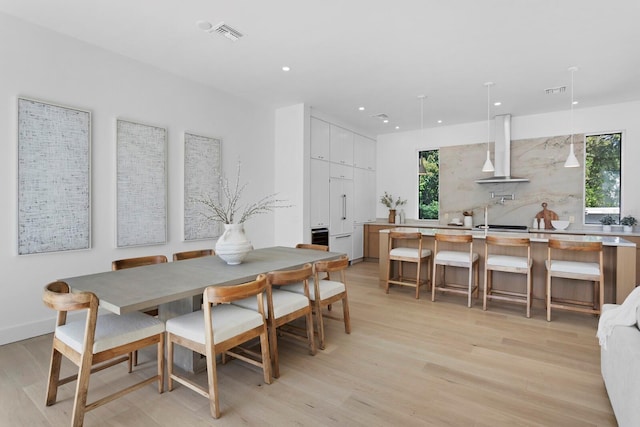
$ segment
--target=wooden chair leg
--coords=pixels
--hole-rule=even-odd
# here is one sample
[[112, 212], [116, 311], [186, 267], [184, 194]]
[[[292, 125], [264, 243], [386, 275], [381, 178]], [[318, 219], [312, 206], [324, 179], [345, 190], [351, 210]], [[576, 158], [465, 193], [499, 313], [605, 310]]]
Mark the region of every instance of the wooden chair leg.
[[86, 408], [87, 396], [92, 363], [92, 354], [85, 354], [82, 358], [80, 363], [77, 380], [72, 419], [72, 427], [82, 427]]
[[318, 302], [315, 309], [316, 313], [316, 325], [318, 332], [319, 344], [319, 348], [324, 351], [325, 345], [324, 328], [323, 324], [322, 313], [322, 308]]
[[173, 373], [173, 366], [174, 346], [173, 341], [171, 338], [171, 334], [168, 334], [167, 347], [167, 368], [168, 380], [167, 378], [168, 386], [168, 391], [173, 391], [173, 381], [172, 377]]
[[346, 295], [346, 293], [343, 299], [342, 298], [343, 313], [344, 325], [345, 329], [345, 333], [350, 334], [351, 332], [351, 328], [350, 317], [348, 299]]
[[164, 374], [165, 370], [164, 361], [165, 334], [162, 334], [159, 341], [157, 345], [157, 361], [158, 383], [158, 391], [161, 395], [164, 390]]
[[312, 310], [309, 310], [306, 316], [307, 335], [309, 343], [309, 350], [311, 355], [315, 355], [317, 351], [316, 349], [314, 332], [313, 325], [313, 319]]
[[272, 383], [272, 376], [270, 355], [268, 338], [266, 329], [260, 336], [261, 349], [262, 357], [262, 364], [264, 381], [267, 385]]
[[217, 370], [216, 357], [214, 353], [211, 357], [207, 357], [207, 366], [208, 388], [210, 411], [213, 418], [216, 419], [220, 417], [220, 412], [218, 391], [217, 386]]
[[52, 350], [50, 367], [46, 399], [46, 406], [50, 406], [54, 404], [57, 398], [58, 382], [59, 382], [62, 354], [54, 348]]
[[275, 378], [279, 378], [279, 362], [277, 344], [277, 335], [276, 330], [275, 323], [272, 319], [268, 319], [269, 324], [268, 329], [269, 337], [268, 342], [270, 349], [271, 362], [273, 375]]

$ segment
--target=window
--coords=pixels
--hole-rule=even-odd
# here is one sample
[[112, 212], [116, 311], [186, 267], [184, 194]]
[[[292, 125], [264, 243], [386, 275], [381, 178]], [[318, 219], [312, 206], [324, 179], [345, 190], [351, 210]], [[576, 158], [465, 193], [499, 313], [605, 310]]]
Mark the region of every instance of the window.
[[439, 150], [435, 150], [419, 151], [418, 156], [418, 219], [439, 219]]
[[610, 214], [618, 223], [620, 218], [621, 174], [621, 133], [608, 133], [610, 134], [586, 135], [585, 184], [585, 224], [599, 223], [602, 217]]

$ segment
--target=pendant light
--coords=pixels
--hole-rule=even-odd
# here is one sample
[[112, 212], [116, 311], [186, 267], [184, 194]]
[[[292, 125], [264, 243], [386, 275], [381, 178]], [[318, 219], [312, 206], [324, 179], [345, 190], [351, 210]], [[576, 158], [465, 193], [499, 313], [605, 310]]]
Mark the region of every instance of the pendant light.
[[568, 157], [563, 167], [570, 168], [579, 167], [580, 164], [574, 153], [574, 112], [573, 114], [574, 106], [574, 74], [578, 69], [577, 67], [573, 66], [568, 69], [571, 73], [571, 101], [570, 112], [571, 127], [570, 148], [570, 152]]
[[495, 84], [492, 82], [487, 82], [483, 84], [487, 87], [487, 155], [486, 160], [482, 168], [482, 172], [494, 172], [495, 170], [490, 158], [490, 128], [491, 124], [490, 119], [490, 88]]

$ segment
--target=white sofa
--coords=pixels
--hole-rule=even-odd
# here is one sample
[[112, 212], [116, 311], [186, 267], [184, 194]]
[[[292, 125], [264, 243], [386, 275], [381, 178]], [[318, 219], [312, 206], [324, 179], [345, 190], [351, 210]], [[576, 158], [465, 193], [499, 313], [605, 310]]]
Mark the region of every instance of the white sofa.
[[[620, 427], [636, 427], [640, 425], [640, 306], [636, 311], [637, 323], [631, 326], [616, 326], [607, 340], [607, 350], [601, 347], [601, 371], [609, 398], [618, 423]], [[603, 312], [617, 306], [612, 304], [604, 304]]]

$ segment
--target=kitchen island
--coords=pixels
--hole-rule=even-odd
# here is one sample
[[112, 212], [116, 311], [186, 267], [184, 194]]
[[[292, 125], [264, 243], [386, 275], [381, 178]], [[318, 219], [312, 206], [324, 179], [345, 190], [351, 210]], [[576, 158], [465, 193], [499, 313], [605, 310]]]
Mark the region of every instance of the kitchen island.
[[[556, 236], [561, 239], [585, 241], [602, 241], [604, 248], [605, 302], [621, 304], [636, 285], [636, 243], [616, 236], [596, 235], [575, 235], [563, 234]], [[548, 233], [514, 233], [489, 231], [488, 235], [497, 235], [505, 237], [529, 237], [531, 241], [531, 250], [533, 261], [533, 299], [545, 300], [546, 272], [544, 262], [547, 257], [547, 242], [552, 235]], [[471, 234], [474, 239], [474, 251], [480, 255], [480, 288], [483, 288], [485, 246], [484, 241], [486, 234], [483, 230], [462, 230], [402, 227], [393, 230], [409, 232], [421, 232], [423, 236], [423, 247], [433, 250], [435, 233]], [[554, 279], [554, 297], [557, 289], [559, 297], [580, 300], [589, 300], [592, 294], [591, 288], [588, 284], [576, 283], [567, 279]], [[390, 229], [379, 230], [379, 286], [384, 287], [387, 275], [388, 245], [388, 236]], [[495, 287], [506, 290], [517, 290], [525, 284], [519, 277], [497, 272], [494, 277]], [[452, 280], [461, 283], [465, 283], [466, 271], [452, 271]], [[414, 266], [406, 265], [407, 275], [415, 274], [415, 270], [408, 270]], [[580, 260], [584, 255], [579, 253], [568, 259]], [[422, 279], [427, 279], [425, 271]], [[504, 253], [509, 254], [507, 248]]]

